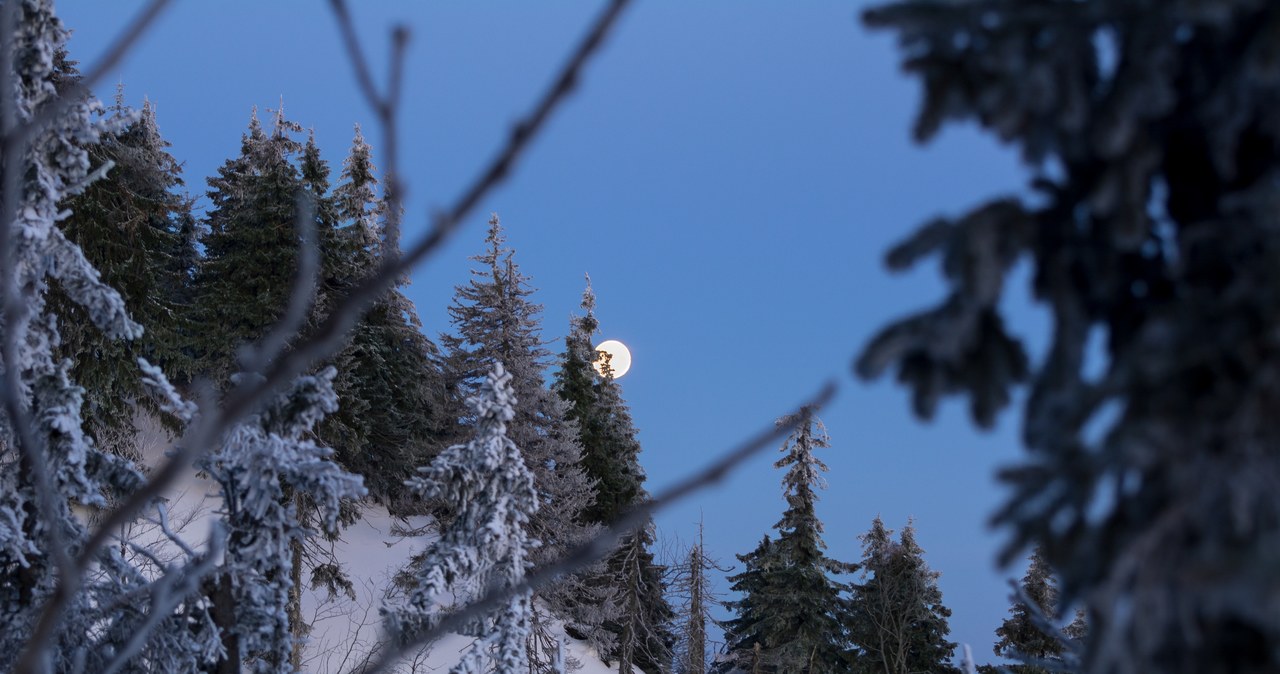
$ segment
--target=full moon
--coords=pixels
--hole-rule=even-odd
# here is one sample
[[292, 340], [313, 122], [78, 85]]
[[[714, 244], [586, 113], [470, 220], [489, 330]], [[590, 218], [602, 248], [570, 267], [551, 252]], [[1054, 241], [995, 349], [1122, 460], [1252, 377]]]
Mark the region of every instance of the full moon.
[[[614, 378], [620, 378], [629, 371], [632, 359], [629, 349], [622, 343], [616, 340], [606, 340], [595, 347], [597, 352], [610, 355], [610, 366]], [[594, 365], [597, 371], [603, 376], [603, 358], [599, 356]]]

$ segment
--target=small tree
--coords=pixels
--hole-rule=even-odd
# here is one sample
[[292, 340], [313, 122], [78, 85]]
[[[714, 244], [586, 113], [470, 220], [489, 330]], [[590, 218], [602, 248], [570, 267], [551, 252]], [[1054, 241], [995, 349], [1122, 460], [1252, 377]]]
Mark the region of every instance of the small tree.
[[909, 521], [896, 542], [891, 539], [892, 531], [885, 528], [880, 517], [876, 517], [869, 532], [861, 537], [864, 553], [861, 565], [864, 582], [852, 584], [844, 622], [853, 646], [852, 658], [861, 672], [887, 674], [909, 674], [915, 672], [939, 672], [960, 674], [950, 663], [956, 644], [946, 640], [950, 610], [942, 604], [942, 596], [936, 581], [940, 574], [928, 568], [923, 558], [923, 551], [915, 541], [913, 526]]
[[[467, 403], [475, 420], [475, 436], [466, 444], [449, 447], [406, 486], [424, 498], [443, 499], [458, 506], [456, 515], [422, 558], [416, 570], [416, 584], [403, 608], [385, 613], [389, 629], [396, 638], [406, 640], [435, 623], [444, 609], [442, 603], [452, 597], [465, 601], [493, 588], [510, 588], [523, 579], [531, 550], [539, 544], [527, 534], [528, 523], [540, 506], [533, 479], [517, 446], [507, 437], [507, 425], [515, 416], [516, 405], [511, 376], [499, 362]], [[527, 592], [516, 595], [496, 612], [465, 628], [465, 633], [479, 638], [452, 672], [480, 674], [492, 667], [501, 672], [516, 672], [523, 668], [532, 611], [532, 596]]]
[[[1029, 659], [1047, 661], [1060, 661], [1065, 639], [1083, 637], [1083, 613], [1077, 613], [1075, 620], [1059, 634], [1046, 634], [1040, 622], [1032, 616], [1031, 611], [1035, 610], [1041, 616], [1056, 618], [1059, 610], [1059, 595], [1055, 577], [1041, 551], [1038, 547], [1029, 558], [1030, 565], [1021, 582], [1022, 595], [1016, 598], [1010, 609], [1010, 614], [996, 630], [998, 638], [993, 650], [997, 655], [1014, 660]], [[1048, 674], [1044, 667], [1024, 663], [1011, 665], [1007, 668], [1018, 674]], [[1035, 604], [1034, 610], [1023, 601], [1029, 600]]]
[[715, 622], [712, 613], [713, 607], [723, 604], [717, 595], [712, 577], [707, 574], [711, 571], [728, 572], [717, 561], [706, 554], [700, 521], [697, 542], [690, 548], [684, 561], [673, 568], [674, 576], [670, 584], [671, 593], [683, 603], [676, 611], [677, 646], [675, 650], [674, 673], [679, 674], [707, 674], [707, 624]]

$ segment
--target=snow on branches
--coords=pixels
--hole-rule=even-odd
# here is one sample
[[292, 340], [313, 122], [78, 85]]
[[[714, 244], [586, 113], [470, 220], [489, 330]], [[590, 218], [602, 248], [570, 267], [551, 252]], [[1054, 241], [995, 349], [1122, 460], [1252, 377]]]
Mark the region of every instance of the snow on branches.
[[[533, 479], [516, 445], [506, 436], [507, 424], [513, 419], [516, 400], [511, 388], [511, 376], [498, 362], [467, 403], [477, 420], [475, 434], [468, 444], [449, 447], [416, 477], [405, 483], [418, 495], [456, 505], [457, 515], [417, 566], [417, 586], [411, 591], [407, 604], [385, 614], [389, 630], [404, 641], [436, 622], [444, 609], [442, 602], [451, 596], [465, 600], [494, 589], [509, 588], [520, 582], [526, 572], [528, 553], [539, 544], [525, 533], [531, 516], [539, 507]], [[489, 662], [500, 671], [516, 671], [523, 665], [532, 609], [530, 592], [519, 593], [494, 613], [465, 628], [466, 633], [480, 638], [452, 671], [465, 674], [485, 672]]]

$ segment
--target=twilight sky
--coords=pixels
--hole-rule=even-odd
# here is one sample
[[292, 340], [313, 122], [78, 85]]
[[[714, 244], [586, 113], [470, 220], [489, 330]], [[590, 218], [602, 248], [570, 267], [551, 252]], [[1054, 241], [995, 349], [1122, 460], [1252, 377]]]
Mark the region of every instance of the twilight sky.
[[[414, 274], [409, 292], [432, 339], [449, 328], [445, 308], [483, 244], [485, 219], [497, 211], [545, 310], [543, 334], [557, 353], [589, 271], [597, 294], [603, 335], [629, 344], [635, 364], [620, 382], [640, 432], [650, 489], [655, 492], [791, 409], [831, 377], [839, 380], [840, 395], [822, 416], [833, 444], [821, 457], [830, 468], [819, 508], [831, 557], [856, 562], [860, 535], [878, 513], [895, 530], [913, 516], [928, 562], [938, 571], [955, 641], [970, 643], [979, 662], [992, 659], [993, 631], [1008, 612], [1006, 577], [1021, 577], [1022, 566], [998, 572], [993, 559], [1005, 536], [985, 524], [1005, 495], [992, 473], [1017, 458], [1018, 415], [1006, 411], [993, 433], [973, 430], [963, 404], [951, 400], [930, 425], [912, 418], [904, 391], [887, 381], [864, 385], [849, 374], [849, 361], [876, 329], [892, 318], [941, 299], [940, 275], [934, 263], [901, 277], [888, 275], [880, 261], [886, 248], [930, 216], [959, 213], [991, 194], [1020, 190], [1023, 179], [1016, 156], [970, 126], [949, 129], [927, 148], [908, 139], [920, 87], [900, 74], [893, 38], [865, 31], [856, 19], [866, 2], [705, 0], [696, 2], [638, 2], [508, 183], [492, 195], [450, 245]], [[287, 118], [313, 129], [336, 175], [358, 122], [379, 154], [381, 140], [371, 112], [359, 95], [326, 2], [177, 1], [98, 93], [106, 101], [123, 81], [128, 104], [155, 101], [161, 130], [184, 165], [187, 188], [201, 197], [215, 168], [237, 152], [252, 106], [275, 109], [283, 99]], [[510, 123], [530, 107], [597, 10], [599, 2], [352, 2], [378, 78], [385, 73], [388, 29], [399, 19], [412, 29], [402, 116], [402, 168], [408, 188], [405, 241], [423, 235], [429, 211], [451, 201], [502, 143]], [[660, 515], [660, 537], [689, 542], [702, 516], [709, 552], [727, 565], [756, 545], [785, 508], [774, 452], [743, 467], [726, 483]], [[71, 56], [89, 65], [142, 3], [138, 0], [58, 0], [58, 12], [73, 32]], [[1024, 273], [1010, 290], [1013, 326], [1038, 358], [1044, 344], [1045, 316], [1028, 305]]]

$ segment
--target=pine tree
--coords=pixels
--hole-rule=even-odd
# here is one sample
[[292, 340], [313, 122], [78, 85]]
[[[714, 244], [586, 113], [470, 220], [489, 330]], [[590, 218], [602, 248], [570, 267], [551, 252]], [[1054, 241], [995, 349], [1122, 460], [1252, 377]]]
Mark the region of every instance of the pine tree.
[[[1280, 394], [1280, 353], [1270, 338], [1280, 327], [1280, 239], [1274, 226], [1280, 139], [1273, 103], [1280, 95], [1274, 55], [1277, 4], [1250, 0], [1021, 2], [973, 0], [962, 2], [894, 2], [867, 12], [866, 21], [900, 36], [908, 68], [925, 86], [915, 136], [928, 140], [947, 122], [975, 123], [1019, 151], [1030, 165], [1031, 197], [1001, 195], [957, 217], [934, 220], [890, 253], [889, 263], [901, 269], [930, 256], [943, 261], [949, 296], [939, 306], [891, 325], [871, 342], [858, 364], [863, 376], [875, 376], [894, 364], [926, 414], [948, 392], [966, 396], [982, 426], [1013, 400], [1021, 401], [1026, 458], [1002, 475], [1012, 491], [996, 519], [1012, 536], [1001, 558], [1006, 564], [1037, 544], [1060, 576], [1063, 601], [1085, 598], [1091, 621], [1085, 659], [1089, 672], [1157, 671], [1200, 674], [1280, 671], [1280, 613], [1256, 608], [1280, 604], [1280, 588], [1266, 571], [1280, 552], [1280, 505], [1273, 476], [1280, 474], [1280, 427], [1274, 423], [1274, 402]], [[1024, 261], [1035, 297], [1053, 320], [1043, 358], [1033, 365], [1005, 319], [1003, 289]], [[1027, 396], [1012, 395], [1025, 380]]]
[[[519, 405], [513, 390], [513, 378], [499, 362], [467, 403], [476, 422], [473, 438], [467, 444], [449, 447], [408, 484], [413, 491], [427, 499], [441, 499], [457, 505], [457, 513], [425, 555], [417, 570], [417, 582], [405, 607], [385, 614], [389, 629], [397, 638], [406, 640], [438, 621], [444, 600], [451, 594], [464, 602], [487, 591], [513, 587], [522, 580], [537, 542], [528, 535], [528, 523], [540, 507], [532, 473], [526, 468], [522, 454], [506, 433]], [[532, 612], [532, 596], [527, 592], [516, 595], [497, 611], [465, 629], [465, 633], [479, 638], [451, 671], [478, 674], [485, 671], [516, 672], [523, 668]]]
[[205, 373], [224, 385], [231, 373], [238, 371], [237, 352], [241, 347], [258, 341], [284, 314], [294, 283], [300, 242], [297, 221], [299, 198], [306, 192], [293, 159], [301, 147], [291, 136], [301, 128], [283, 117], [283, 111], [278, 109], [271, 135], [264, 133], [254, 111], [247, 134], [243, 135], [240, 156], [226, 161], [218, 170], [218, 176], [208, 180], [211, 206], [204, 217], [208, 232], [203, 241], [205, 252], [195, 280], [200, 322], [203, 327], [198, 348]]
[[[457, 335], [444, 335], [446, 381], [455, 394], [473, 393], [482, 375], [500, 361], [512, 377], [512, 386], [518, 403], [509, 430], [510, 438], [520, 447], [537, 486], [542, 506], [530, 523], [529, 535], [543, 542], [533, 557], [535, 564], [555, 559], [576, 543], [583, 541], [591, 533], [581, 515], [593, 497], [592, 485], [579, 466], [581, 452], [573, 426], [566, 422], [565, 406], [546, 386], [545, 374], [547, 353], [539, 336], [541, 307], [531, 302], [529, 280], [514, 263], [514, 251], [506, 246], [500, 222], [495, 214], [489, 222], [486, 253], [472, 258], [483, 268], [472, 271], [471, 283], [458, 287], [449, 312]], [[468, 427], [475, 422], [464, 413], [458, 415]]]
[[133, 451], [135, 405], [143, 405], [154, 416], [163, 419], [143, 390], [136, 359], [142, 356], [178, 380], [189, 379], [193, 367], [186, 341], [189, 319], [182, 298], [189, 280], [173, 256], [194, 253], [193, 241], [182, 230], [190, 216], [190, 201], [175, 191], [182, 186], [180, 164], [165, 150], [169, 145], [158, 133], [154, 106], [148, 101], [140, 112], [125, 107], [121, 88], [105, 124], [112, 129], [87, 149], [93, 168], [110, 170], [65, 204], [71, 215], [62, 223], [62, 230], [101, 274], [102, 281], [119, 291], [132, 318], [146, 328], [141, 339], [126, 341], [109, 339], [96, 328], [81, 309], [56, 286], [50, 293], [49, 308], [59, 316], [60, 356], [73, 359], [72, 378], [85, 388], [86, 428], [99, 443], [125, 455]]
[[908, 674], [914, 672], [960, 673], [950, 663], [956, 644], [946, 640], [950, 610], [942, 604], [942, 596], [936, 581], [940, 574], [928, 568], [923, 558], [923, 551], [915, 541], [913, 526], [909, 521], [896, 542], [891, 539], [892, 531], [885, 528], [882, 519], [876, 517], [869, 532], [861, 537], [864, 553], [861, 565], [864, 582], [852, 584], [844, 623], [855, 649], [852, 659], [860, 672], [888, 674]]
[[[340, 370], [335, 384], [341, 408], [322, 425], [319, 433], [338, 450], [339, 461], [352, 471], [365, 475], [371, 493], [395, 509], [406, 497], [402, 483], [417, 465], [424, 465], [439, 453], [455, 420], [447, 418], [451, 408], [446, 396], [437, 347], [424, 335], [416, 308], [397, 284], [377, 300], [353, 330], [346, 346], [332, 361]], [[316, 302], [317, 320], [328, 315], [337, 301], [375, 270], [396, 243], [381, 235], [385, 206], [376, 193], [377, 182], [370, 149], [358, 128], [333, 196], [322, 203], [333, 210], [333, 221], [322, 230], [322, 284]]]
[[[1065, 639], [1069, 638], [1068, 630], [1079, 630], [1083, 625], [1082, 615], [1077, 615], [1076, 621], [1060, 635], [1045, 634], [1029, 613], [1029, 607], [1019, 600], [1010, 608], [1010, 615], [995, 632], [999, 638], [993, 650], [998, 655], [1009, 659], [1020, 660], [1026, 658], [1049, 661], [1060, 661]], [[1029, 558], [1030, 565], [1022, 580], [1022, 587], [1025, 597], [1033, 602], [1041, 615], [1052, 618], [1058, 615], [1058, 591], [1053, 573], [1041, 551], [1037, 548]], [[1030, 664], [1015, 664], [1007, 667], [1017, 674], [1047, 674], [1048, 669]]]
[[[821, 474], [828, 469], [814, 454], [815, 450], [830, 447], [825, 428], [808, 408], [797, 416], [778, 419], [778, 425], [796, 427], [780, 450], [785, 454], [774, 466], [788, 469], [783, 480], [784, 492], [788, 507], [774, 527], [778, 532], [777, 540], [769, 545], [770, 559], [758, 560], [766, 563], [763, 583], [747, 607], [757, 611], [759, 623], [740, 622], [741, 633], [732, 631], [727, 636], [733, 659], [741, 663], [753, 657], [745, 651], [758, 643], [770, 662], [763, 672], [838, 672], [844, 667], [845, 645], [840, 621], [842, 584], [831, 579], [832, 575], [848, 573], [855, 567], [826, 557], [821, 536], [823, 527], [816, 514], [817, 490], [826, 486]], [[739, 618], [753, 618], [748, 614], [740, 614]]]

